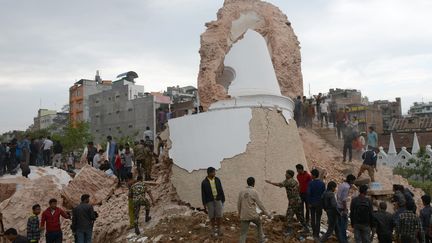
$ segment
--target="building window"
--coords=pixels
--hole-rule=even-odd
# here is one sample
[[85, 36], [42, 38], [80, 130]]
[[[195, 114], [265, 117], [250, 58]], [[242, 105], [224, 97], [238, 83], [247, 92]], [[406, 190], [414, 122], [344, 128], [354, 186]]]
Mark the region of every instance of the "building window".
[[130, 128], [132, 128], [134, 126], [130, 124], [129, 127]]
[[117, 95], [114, 97], [119, 98], [120, 98], [120, 95]]
[[131, 108], [129, 108], [128, 111], [130, 112], [134, 109]]
[[96, 100], [95, 102], [96, 104], [99, 103], [99, 100]]
[[118, 114], [121, 112], [118, 110], [115, 112]]
[[97, 132], [99, 132], [98, 128], [96, 131]]
[[111, 131], [113, 129], [110, 128], [107, 130]]
[[108, 100], [111, 100], [111, 97], [108, 97]]
[[111, 115], [113, 113], [109, 112], [108, 115]]

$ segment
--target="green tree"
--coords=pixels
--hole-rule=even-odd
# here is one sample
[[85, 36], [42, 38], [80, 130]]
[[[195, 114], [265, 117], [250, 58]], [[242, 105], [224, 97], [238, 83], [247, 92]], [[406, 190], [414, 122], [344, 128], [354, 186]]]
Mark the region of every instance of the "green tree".
[[70, 124], [64, 129], [64, 133], [62, 134], [53, 134], [53, 138], [61, 142], [63, 146], [65, 152], [71, 152], [73, 151], [82, 149], [88, 142], [92, 140], [92, 136], [89, 131], [89, 124], [84, 122], [80, 122], [75, 124], [75, 128]]

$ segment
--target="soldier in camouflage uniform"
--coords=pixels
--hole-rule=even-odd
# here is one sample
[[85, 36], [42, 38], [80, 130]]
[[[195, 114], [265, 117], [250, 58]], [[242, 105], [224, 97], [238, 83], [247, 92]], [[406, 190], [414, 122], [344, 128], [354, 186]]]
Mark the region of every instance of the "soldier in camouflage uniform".
[[135, 232], [138, 236], [140, 234], [139, 227], [138, 228], [139, 216], [141, 206], [145, 206], [144, 207], [146, 211], [145, 221], [147, 222], [151, 220], [151, 217], [149, 216], [150, 212], [150, 203], [148, 199], [146, 198], [146, 194], [148, 194], [152, 202], [152, 204], [154, 204], [154, 200], [151, 193], [147, 188], [143, 181], [143, 177], [142, 176], [138, 176], [137, 178], [137, 182], [131, 186], [129, 193], [133, 203], [134, 209], [134, 222]]
[[286, 213], [287, 233], [291, 233], [292, 229], [293, 217], [295, 214], [297, 219], [300, 222], [306, 232], [309, 231], [304, 219], [302, 212], [302, 207], [303, 207], [299, 192], [299, 186], [298, 182], [294, 178], [294, 171], [288, 169], [285, 174], [286, 178], [283, 182], [277, 183], [272, 182], [268, 180], [265, 181], [272, 185], [280, 187], [285, 187], [289, 203], [288, 204], [287, 212]]

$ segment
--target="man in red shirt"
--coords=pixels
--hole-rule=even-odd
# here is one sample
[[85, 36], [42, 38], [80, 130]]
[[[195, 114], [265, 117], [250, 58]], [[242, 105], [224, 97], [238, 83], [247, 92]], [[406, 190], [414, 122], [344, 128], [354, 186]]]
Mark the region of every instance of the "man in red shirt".
[[[300, 195], [302, 202], [302, 214], [304, 215], [306, 223], [307, 224], [309, 225], [310, 214], [309, 210], [309, 206], [307, 202], [307, 191], [309, 182], [313, 179], [310, 173], [304, 170], [304, 166], [302, 164], [298, 164], [296, 165], [297, 175], [297, 179], [299, 183], [299, 187]], [[305, 211], [304, 207], [305, 208], [307, 209]]]
[[61, 216], [66, 219], [70, 219], [70, 214], [57, 207], [57, 200], [52, 198], [49, 202], [49, 207], [42, 213], [41, 224], [41, 229], [46, 229], [46, 243], [61, 243], [63, 238], [63, 233], [62, 235], [60, 217]]

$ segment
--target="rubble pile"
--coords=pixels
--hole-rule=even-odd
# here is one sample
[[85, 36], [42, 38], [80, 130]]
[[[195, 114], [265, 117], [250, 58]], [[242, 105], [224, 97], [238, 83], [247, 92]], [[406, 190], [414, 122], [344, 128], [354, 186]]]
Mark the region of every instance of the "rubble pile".
[[80, 199], [81, 195], [86, 194], [91, 195], [90, 202], [93, 205], [97, 205], [110, 196], [113, 192], [118, 181], [116, 177], [112, 176], [108, 176], [107, 174], [88, 165], [83, 167], [80, 171], [70, 183], [62, 190], [61, 195], [63, 199], [65, 207], [70, 208], [76, 207], [80, 203]]
[[27, 219], [31, 213], [31, 209], [34, 204], [40, 204], [43, 210], [48, 207], [48, 201], [52, 198], [60, 199], [60, 190], [55, 181], [55, 176], [51, 175], [47, 175], [31, 181], [31, 183], [26, 183], [19, 188], [12, 196], [4, 201], [0, 205], [0, 212], [2, 212], [5, 227], [14, 227], [21, 233], [26, 233], [26, 227]]

